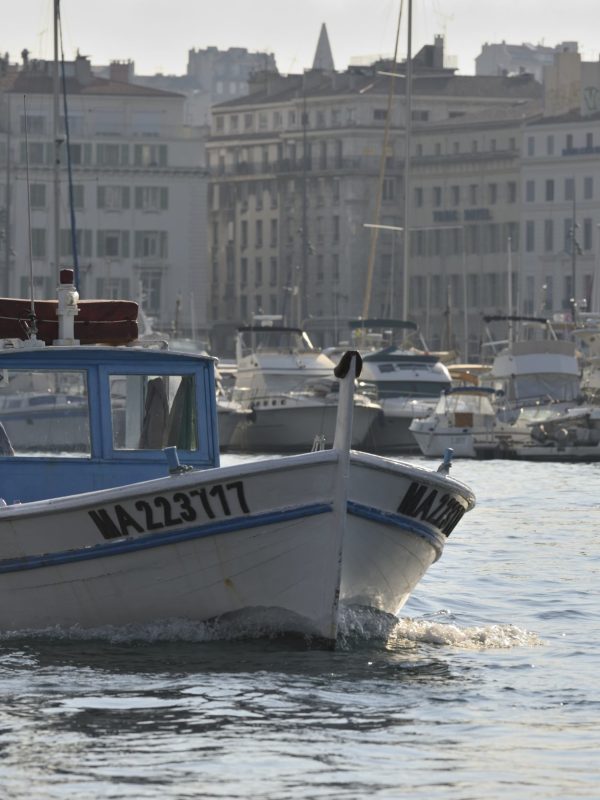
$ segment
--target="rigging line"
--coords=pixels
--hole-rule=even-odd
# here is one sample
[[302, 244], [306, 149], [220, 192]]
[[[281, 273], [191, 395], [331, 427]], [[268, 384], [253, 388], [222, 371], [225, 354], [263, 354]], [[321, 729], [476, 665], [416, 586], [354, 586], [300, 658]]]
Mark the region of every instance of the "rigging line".
[[369, 317], [373, 278], [379, 230], [377, 226], [380, 218], [387, 153], [387, 148], [391, 123], [391, 110], [394, 91], [395, 77], [394, 73], [397, 62], [401, 22], [403, 13], [404, 0], [401, 0], [398, 18], [392, 66], [389, 82], [387, 110], [385, 123], [383, 144], [380, 159], [378, 184], [376, 196], [375, 219], [375, 225], [371, 230], [371, 236], [365, 295], [362, 314], [365, 319]]
[[75, 285], [79, 288], [79, 266], [76, 223], [74, 199], [74, 193], [72, 163], [70, 145], [70, 136], [68, 110], [66, 82], [65, 64], [63, 42], [62, 18], [60, 14], [60, 7], [58, 4], [57, 13], [57, 18], [59, 30], [61, 61], [61, 72], [63, 95], [63, 103], [65, 126], [67, 166], [68, 176], [69, 206], [71, 230], [71, 243], [72, 249]]

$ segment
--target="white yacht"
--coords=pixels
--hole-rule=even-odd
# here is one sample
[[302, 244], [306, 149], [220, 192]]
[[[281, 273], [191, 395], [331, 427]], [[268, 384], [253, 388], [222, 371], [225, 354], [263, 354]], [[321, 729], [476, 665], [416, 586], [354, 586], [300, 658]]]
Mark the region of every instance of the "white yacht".
[[[441, 392], [451, 387], [451, 375], [438, 356], [428, 352], [424, 344], [422, 350], [403, 343], [393, 343], [370, 351], [360, 348], [363, 359], [362, 381], [374, 385], [383, 413], [374, 423], [362, 444], [362, 449], [374, 452], [418, 452], [419, 448], [409, 427], [415, 418], [428, 416], [434, 409]], [[393, 340], [399, 331], [413, 335], [417, 332], [417, 326], [413, 322], [398, 320], [377, 320], [368, 319], [351, 321], [349, 326], [355, 330], [360, 326], [373, 330], [378, 328]]]
[[582, 399], [581, 382], [581, 373], [574, 342], [557, 338], [550, 322], [542, 318], [490, 316], [483, 319], [488, 323], [498, 321], [508, 321], [512, 324], [518, 324], [521, 329], [513, 339], [512, 334], [495, 355], [489, 372], [482, 382], [504, 392], [506, 410], [505, 421], [526, 420], [529, 416], [533, 422], [541, 407], [557, 413], [580, 404]]
[[[236, 347], [237, 369], [232, 399], [252, 413], [235, 427], [229, 441], [229, 449], [250, 452], [295, 452], [331, 446], [335, 427], [338, 382], [332, 377], [333, 361], [313, 346], [303, 329], [277, 324], [273, 318], [261, 318], [256, 324], [239, 327]], [[354, 416], [352, 445], [356, 448], [365, 438], [369, 430], [381, 412], [381, 406], [364, 394], [356, 394], [354, 398]]]
[[428, 457], [444, 454], [447, 448], [452, 448], [454, 457], [469, 458], [489, 458], [506, 456], [516, 447], [527, 443], [531, 440], [530, 429], [527, 425], [517, 423], [509, 424], [498, 419], [497, 410], [493, 404], [495, 391], [489, 387], [472, 385], [449, 388], [442, 393], [432, 414], [424, 418], [413, 420], [410, 429], [416, 440], [422, 453]]

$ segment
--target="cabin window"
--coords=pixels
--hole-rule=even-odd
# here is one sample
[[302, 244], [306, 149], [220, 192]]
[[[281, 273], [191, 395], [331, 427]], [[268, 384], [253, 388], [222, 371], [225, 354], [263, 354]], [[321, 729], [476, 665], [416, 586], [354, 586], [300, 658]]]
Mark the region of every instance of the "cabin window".
[[85, 373], [78, 371], [23, 370], [3, 369], [0, 373], [0, 420], [13, 453], [1, 453], [21, 456], [62, 456], [89, 457], [91, 452], [90, 431], [87, 384]]
[[165, 447], [175, 446], [182, 451], [198, 451], [198, 431], [196, 411], [196, 389], [193, 375], [183, 375], [115, 374], [110, 376], [110, 391], [113, 446], [115, 450], [160, 450]]

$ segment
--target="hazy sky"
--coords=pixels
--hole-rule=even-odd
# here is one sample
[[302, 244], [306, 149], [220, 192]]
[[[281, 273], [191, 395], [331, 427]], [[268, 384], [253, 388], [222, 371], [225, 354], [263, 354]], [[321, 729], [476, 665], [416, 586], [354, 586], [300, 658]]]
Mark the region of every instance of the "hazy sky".
[[[98, 65], [114, 60], [134, 60], [137, 74], [184, 74], [188, 50], [212, 45], [224, 49], [237, 46], [274, 53], [281, 73], [295, 72], [311, 65], [321, 24], [326, 23], [336, 68], [344, 69], [352, 58], [392, 54], [400, 0], [61, 0], [65, 57], [71, 59], [77, 49]], [[484, 42], [541, 43], [552, 46], [566, 40], [578, 41], [584, 59], [598, 60], [600, 44], [597, 34], [600, 17], [600, 0], [425, 0], [413, 0], [413, 53], [439, 33], [445, 36], [447, 54], [455, 56], [461, 73], [474, 73], [474, 59]], [[9, 52], [12, 61], [19, 59], [21, 50], [27, 47], [32, 57], [52, 58], [52, 0], [6, 0], [0, 31], [0, 52]], [[406, 52], [406, 35], [403, 23], [400, 56]]]

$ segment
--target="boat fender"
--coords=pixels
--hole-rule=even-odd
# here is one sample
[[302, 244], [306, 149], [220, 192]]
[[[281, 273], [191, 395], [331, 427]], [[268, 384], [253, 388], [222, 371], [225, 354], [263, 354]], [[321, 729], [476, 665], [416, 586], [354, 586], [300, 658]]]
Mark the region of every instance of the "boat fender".
[[362, 359], [358, 351], [346, 351], [339, 362], [334, 369], [334, 374], [336, 378], [343, 379], [347, 374], [350, 368], [352, 356], [356, 356], [356, 379], [360, 376], [362, 369]]

